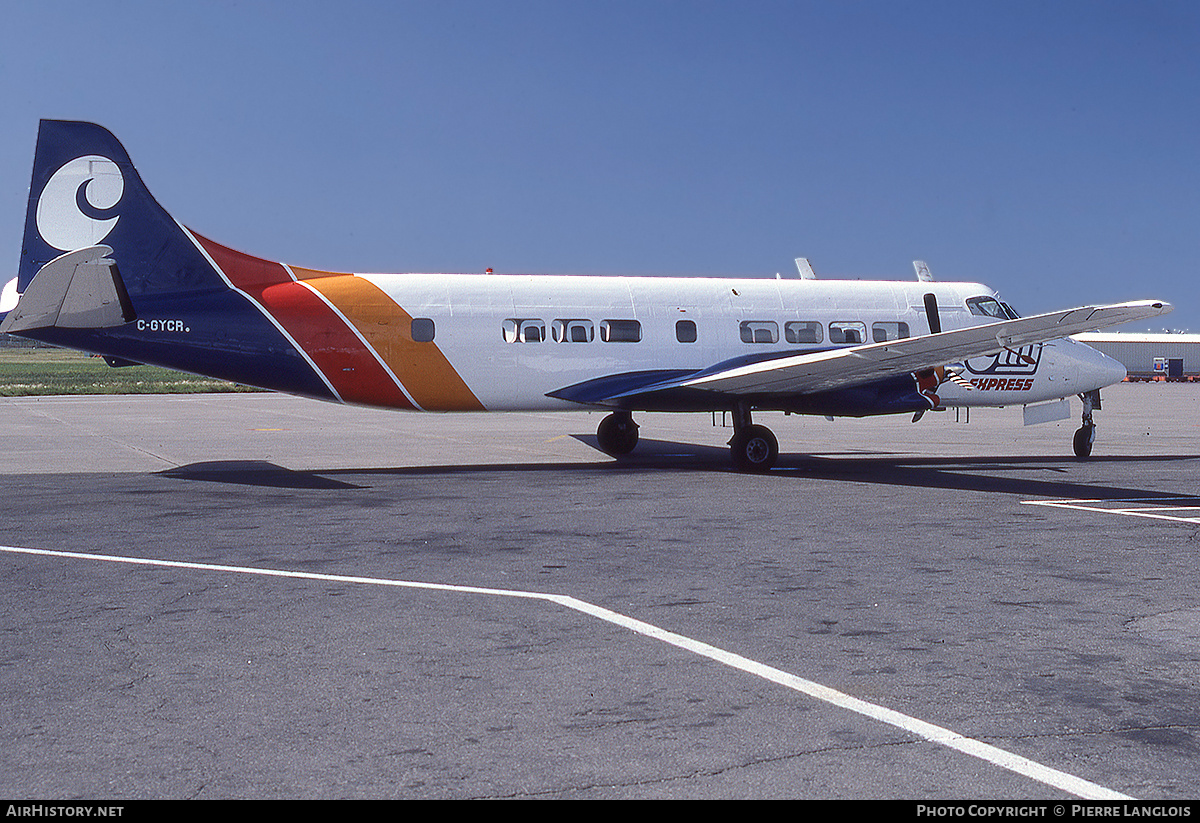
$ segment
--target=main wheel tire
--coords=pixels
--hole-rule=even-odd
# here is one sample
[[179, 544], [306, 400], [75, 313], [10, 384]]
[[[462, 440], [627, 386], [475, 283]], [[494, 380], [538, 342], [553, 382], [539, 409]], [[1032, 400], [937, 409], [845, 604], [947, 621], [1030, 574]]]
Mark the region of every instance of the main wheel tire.
[[629, 454], [636, 446], [639, 438], [637, 425], [629, 414], [614, 413], [605, 417], [598, 426], [597, 437], [601, 450], [610, 455], [617, 456]]
[[767, 472], [774, 466], [778, 456], [778, 444], [776, 438], [768, 428], [758, 425], [751, 425], [745, 427], [735, 435], [730, 444], [735, 467], [742, 471], [751, 472]]
[[1090, 457], [1094, 440], [1095, 426], [1083, 426], [1075, 432], [1073, 440], [1073, 450], [1077, 458], [1084, 459]]

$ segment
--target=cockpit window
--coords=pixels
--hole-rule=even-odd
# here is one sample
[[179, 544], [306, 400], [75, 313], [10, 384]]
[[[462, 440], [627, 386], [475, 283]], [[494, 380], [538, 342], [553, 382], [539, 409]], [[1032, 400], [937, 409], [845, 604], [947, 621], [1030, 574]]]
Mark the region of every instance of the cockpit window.
[[1010, 319], [1017, 319], [1021, 316], [1006, 302], [1001, 302], [1001, 306], [1006, 313]]
[[966, 300], [967, 306], [971, 314], [1003, 320], [1011, 319], [1009, 315], [999, 301], [992, 297], [973, 297]]

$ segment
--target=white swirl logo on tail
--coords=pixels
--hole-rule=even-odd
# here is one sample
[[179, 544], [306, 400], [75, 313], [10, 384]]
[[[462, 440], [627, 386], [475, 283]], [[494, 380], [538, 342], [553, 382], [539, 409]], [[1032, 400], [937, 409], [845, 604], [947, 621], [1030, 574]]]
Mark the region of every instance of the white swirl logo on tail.
[[17, 278], [12, 278], [0, 291], [0, 314], [6, 313], [16, 307], [20, 296], [17, 292]]
[[119, 217], [114, 211], [124, 192], [124, 180], [118, 165], [104, 156], [88, 155], [67, 162], [54, 173], [44, 188], [39, 199], [36, 214], [37, 230], [46, 243], [61, 251], [71, 251], [99, 244], [114, 229]]

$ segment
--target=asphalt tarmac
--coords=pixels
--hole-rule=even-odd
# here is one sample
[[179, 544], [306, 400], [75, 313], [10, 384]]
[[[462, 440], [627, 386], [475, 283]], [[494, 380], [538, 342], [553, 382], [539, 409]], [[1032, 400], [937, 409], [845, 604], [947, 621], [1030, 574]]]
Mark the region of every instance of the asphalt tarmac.
[[594, 449], [599, 414], [416, 415], [347, 408], [273, 395], [0, 399], [0, 732], [0, 796], [11, 798], [645, 798], [1174, 799], [1200, 796], [1200, 597], [1196, 592], [1200, 523], [1200, 388], [1155, 383], [1106, 389], [1093, 459], [1069, 456], [1076, 419], [1022, 428], [1020, 409], [855, 421], [756, 415], [777, 434], [783, 454], [776, 470], [762, 477], [730, 470], [723, 429], [708, 415], [638, 415], [643, 443], [618, 462]]

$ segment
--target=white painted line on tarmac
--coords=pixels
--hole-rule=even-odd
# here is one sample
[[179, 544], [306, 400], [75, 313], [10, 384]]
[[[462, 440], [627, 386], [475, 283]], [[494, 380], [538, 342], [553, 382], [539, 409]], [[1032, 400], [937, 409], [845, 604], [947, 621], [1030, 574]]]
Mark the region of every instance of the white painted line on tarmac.
[[261, 576], [371, 585], [509, 597], [551, 602], [674, 646], [780, 685], [829, 704], [893, 726], [921, 738], [991, 763], [1056, 789], [1090, 800], [1128, 800], [1132, 797], [916, 718], [854, 697], [817, 683], [570, 596], [525, 591], [284, 570], [4, 546], [0, 546], [0, 551], [10, 553]]
[[[1200, 524], [1200, 498], [1156, 497], [1145, 498], [1103, 499], [1024, 500], [1020, 502], [1024, 505], [1033, 505], [1051, 508], [1075, 510], [1123, 516], [1196, 524]], [[1161, 513], [1169, 511], [1184, 511], [1197, 513], [1193, 516], [1171, 515]], [[1147, 505], [1153, 503], [1183, 503], [1189, 501], [1190, 505], [1157, 506]]]

